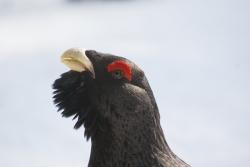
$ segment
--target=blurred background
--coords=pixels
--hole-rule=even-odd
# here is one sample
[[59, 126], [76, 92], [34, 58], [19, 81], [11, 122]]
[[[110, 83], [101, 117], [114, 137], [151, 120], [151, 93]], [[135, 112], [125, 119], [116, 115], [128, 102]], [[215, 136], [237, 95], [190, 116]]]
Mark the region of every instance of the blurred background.
[[59, 59], [62, 52], [71, 47], [81, 47], [114, 54], [128, 58], [135, 62], [145, 71], [155, 95], [161, 114], [161, 122], [168, 142], [174, 152], [194, 167], [236, 167], [250, 167], [250, 45], [250, 1], [244, 0], [128, 0], [25, 0], [0, 0], [0, 72], [1, 76], [0, 85], [0, 167], [72, 167], [87, 167], [91, 144], [84, 139], [83, 128], [77, 131], [73, 130], [73, 123], [71, 119], [61, 118], [52, 102], [52, 92], [51, 85], [55, 79], [68, 70], [65, 66], [61, 64]]

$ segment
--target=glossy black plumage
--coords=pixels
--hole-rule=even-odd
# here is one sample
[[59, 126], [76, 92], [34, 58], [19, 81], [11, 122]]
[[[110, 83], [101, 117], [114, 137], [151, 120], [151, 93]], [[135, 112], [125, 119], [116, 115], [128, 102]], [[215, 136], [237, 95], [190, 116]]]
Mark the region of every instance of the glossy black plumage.
[[[62, 74], [60, 78], [55, 81], [53, 85], [54, 90], [54, 101], [63, 116], [68, 117], [73, 116], [77, 120], [74, 128], [78, 129], [83, 124], [85, 128], [85, 135], [87, 139], [91, 138], [92, 145], [89, 163], [88, 167], [187, 167], [188, 165], [181, 160], [172, 152], [167, 143], [160, 125], [160, 118], [157, 106], [153, 94], [143, 71], [132, 62], [124, 58], [89, 50], [86, 54], [93, 64], [95, 72], [96, 78], [92, 78], [89, 72], [81, 72], [70, 71]], [[132, 80], [120, 79], [114, 79], [111, 74], [106, 71], [106, 66], [116, 60], [123, 60], [129, 63], [132, 68]]]

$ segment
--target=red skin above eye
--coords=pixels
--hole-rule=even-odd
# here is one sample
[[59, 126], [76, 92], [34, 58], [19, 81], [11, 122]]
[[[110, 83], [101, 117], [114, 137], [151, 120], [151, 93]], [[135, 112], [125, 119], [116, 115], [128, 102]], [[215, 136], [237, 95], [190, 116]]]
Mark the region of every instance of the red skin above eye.
[[121, 70], [123, 72], [124, 76], [127, 80], [131, 81], [132, 77], [132, 70], [130, 65], [126, 62], [121, 60], [116, 60], [118, 61], [115, 61], [111, 63], [107, 66], [107, 70], [108, 72], [112, 72], [117, 70]]

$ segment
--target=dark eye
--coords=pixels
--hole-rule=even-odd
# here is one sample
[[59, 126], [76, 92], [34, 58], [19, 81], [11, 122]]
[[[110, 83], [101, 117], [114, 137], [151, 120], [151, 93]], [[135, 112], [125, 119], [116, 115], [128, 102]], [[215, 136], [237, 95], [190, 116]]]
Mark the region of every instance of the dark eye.
[[116, 70], [112, 72], [112, 77], [115, 79], [119, 79], [123, 78], [123, 72], [120, 70]]

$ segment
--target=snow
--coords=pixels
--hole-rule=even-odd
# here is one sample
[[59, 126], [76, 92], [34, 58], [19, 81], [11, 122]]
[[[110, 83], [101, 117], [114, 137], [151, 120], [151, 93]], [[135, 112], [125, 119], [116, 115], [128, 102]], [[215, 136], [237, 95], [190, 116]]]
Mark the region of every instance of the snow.
[[250, 32], [249, 34], [250, 2], [242, 0], [199, 1], [195, 0], [186, 1], [174, 0], [101, 1], [74, 3], [56, 0], [39, 0], [35, 1], [27, 0], [0, 0], [0, 69], [1, 73], [0, 92], [0, 110], [2, 114], [0, 118], [0, 154], [1, 158], [0, 166], [8, 167], [73, 166], [77, 167], [87, 166], [90, 149], [90, 142], [85, 141], [82, 129], [75, 131], [71, 119], [61, 118], [52, 102], [52, 93], [51, 84], [59, 75], [68, 69], [59, 62], [60, 55], [67, 49], [73, 47], [82, 47], [115, 54], [129, 58], [142, 67], [148, 78], [158, 103], [161, 114], [161, 122], [169, 144], [176, 154], [193, 166], [248, 167], [250, 155], [250, 101], [250, 59], [249, 54]]

